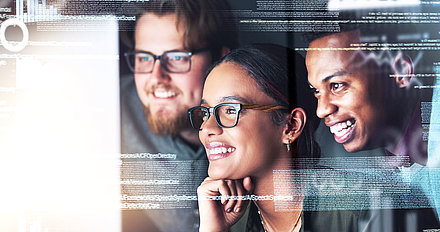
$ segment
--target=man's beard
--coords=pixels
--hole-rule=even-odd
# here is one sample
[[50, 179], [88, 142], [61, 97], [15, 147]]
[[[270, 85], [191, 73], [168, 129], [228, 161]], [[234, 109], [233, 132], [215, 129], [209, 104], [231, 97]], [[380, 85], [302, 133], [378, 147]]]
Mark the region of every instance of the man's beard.
[[147, 107], [144, 112], [148, 122], [150, 130], [155, 134], [160, 136], [164, 136], [168, 135], [175, 136], [179, 134], [182, 130], [190, 128], [190, 124], [188, 116], [186, 112], [184, 111], [176, 116], [178, 117], [168, 117], [166, 110], [159, 110], [156, 115], [152, 115], [151, 110]]

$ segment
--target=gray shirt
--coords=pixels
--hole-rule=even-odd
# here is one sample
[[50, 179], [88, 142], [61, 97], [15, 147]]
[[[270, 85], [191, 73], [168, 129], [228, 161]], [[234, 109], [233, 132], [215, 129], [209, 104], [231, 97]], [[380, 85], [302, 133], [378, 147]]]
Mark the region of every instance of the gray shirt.
[[133, 75], [121, 77], [121, 130], [122, 154], [132, 154], [132, 156], [123, 156], [121, 168], [121, 189], [122, 197], [129, 196], [122, 199], [122, 203], [131, 203], [130, 207], [123, 207], [122, 216], [122, 222], [123, 232], [134, 231], [197, 231], [199, 222], [197, 207], [196, 189], [207, 175], [207, 158], [202, 145], [195, 150], [179, 136], [157, 136], [151, 132], [144, 114], [144, 107], [137, 94]]

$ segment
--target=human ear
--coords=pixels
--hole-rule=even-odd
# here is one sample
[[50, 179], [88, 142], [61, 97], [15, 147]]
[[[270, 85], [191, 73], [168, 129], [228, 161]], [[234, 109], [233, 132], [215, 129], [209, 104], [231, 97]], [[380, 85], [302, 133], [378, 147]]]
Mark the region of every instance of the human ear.
[[410, 56], [400, 53], [395, 57], [394, 64], [393, 63], [394, 76], [396, 84], [399, 88], [403, 88], [408, 87], [414, 75], [414, 64]]
[[288, 117], [288, 121], [286, 126], [283, 132], [282, 141], [285, 145], [291, 143], [297, 139], [302, 132], [305, 126], [307, 118], [305, 111], [301, 108], [297, 108], [293, 109]]

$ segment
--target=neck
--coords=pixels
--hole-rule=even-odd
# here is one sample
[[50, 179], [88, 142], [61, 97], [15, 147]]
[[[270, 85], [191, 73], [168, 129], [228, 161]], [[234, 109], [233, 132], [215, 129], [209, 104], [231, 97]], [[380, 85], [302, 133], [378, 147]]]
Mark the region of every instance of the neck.
[[416, 108], [411, 110], [413, 113], [409, 119], [405, 124], [405, 127], [399, 139], [389, 146], [386, 147], [386, 150], [397, 156], [409, 157], [409, 164], [418, 163], [422, 165], [426, 165], [427, 159], [427, 142], [423, 141], [422, 137], [421, 110], [420, 103], [415, 106]]
[[[293, 231], [295, 226], [299, 225], [298, 221], [302, 211], [302, 204], [303, 196], [295, 196], [291, 190], [296, 190], [301, 187], [297, 185], [293, 179], [287, 180], [284, 178], [277, 178], [275, 181], [280, 181], [280, 183], [274, 183], [274, 178], [273, 170], [290, 170], [290, 165], [286, 165], [286, 160], [280, 160], [276, 166], [277, 168], [272, 169], [260, 177], [255, 179], [255, 187], [254, 194], [257, 196], [290, 196], [294, 199], [286, 199], [262, 200], [254, 201], [258, 208], [266, 230], [269, 231]], [[283, 209], [286, 205], [289, 210], [285, 211], [276, 210], [275, 205]], [[274, 187], [278, 190], [274, 193]]]

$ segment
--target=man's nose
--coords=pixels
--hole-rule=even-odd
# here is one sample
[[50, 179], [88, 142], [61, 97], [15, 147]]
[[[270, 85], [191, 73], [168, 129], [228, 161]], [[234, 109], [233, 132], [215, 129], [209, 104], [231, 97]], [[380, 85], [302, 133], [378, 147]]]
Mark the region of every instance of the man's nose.
[[321, 95], [318, 99], [318, 103], [316, 111], [317, 116], [320, 118], [324, 118], [330, 115], [336, 111], [337, 110], [337, 106], [334, 104], [332, 102], [330, 98], [327, 94], [323, 94], [325, 95]]
[[153, 69], [151, 73], [151, 78], [155, 80], [156, 80], [157, 83], [161, 83], [170, 81], [171, 79], [169, 75], [167, 74], [169, 74], [162, 65], [161, 61], [158, 59], [157, 59], [154, 64]]

